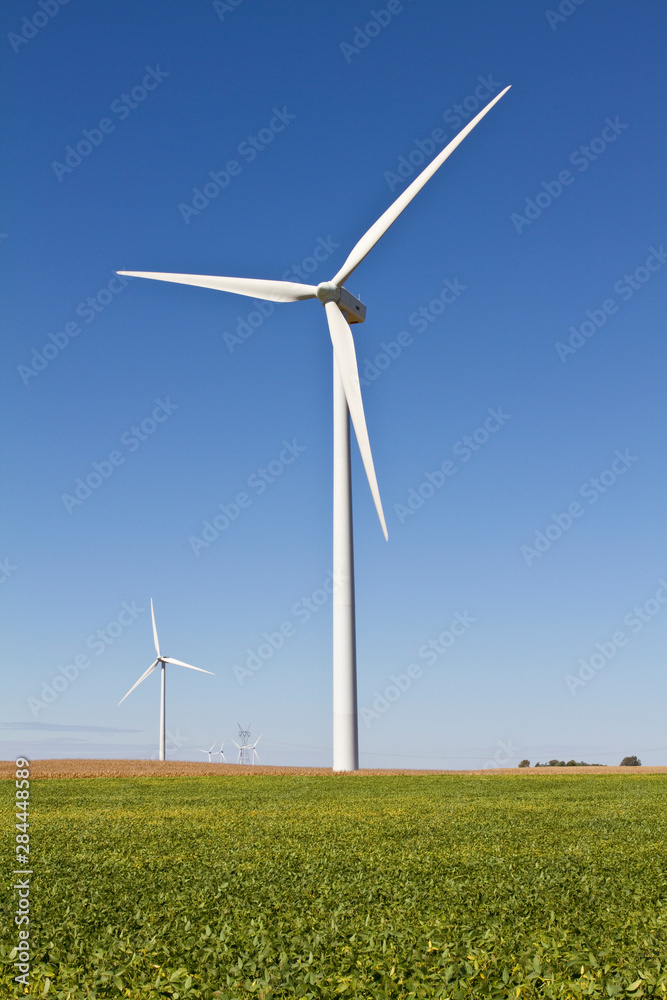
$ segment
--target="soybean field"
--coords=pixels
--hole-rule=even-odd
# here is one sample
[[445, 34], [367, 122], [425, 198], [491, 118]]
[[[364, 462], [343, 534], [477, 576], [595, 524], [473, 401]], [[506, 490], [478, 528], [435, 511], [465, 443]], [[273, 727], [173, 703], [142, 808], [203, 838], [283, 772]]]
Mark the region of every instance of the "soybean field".
[[[31, 966], [29, 990], [14, 982], [15, 938], [12, 875], [3, 880], [0, 996], [9, 997], [245, 1000], [249, 998], [496, 998], [667, 997], [667, 775], [487, 775], [426, 776], [251, 776], [43, 780], [32, 783], [30, 820], [32, 880], [30, 920]], [[12, 858], [13, 829], [8, 821], [2, 830], [7, 858]], [[2, 781], [7, 816], [15, 783]]]

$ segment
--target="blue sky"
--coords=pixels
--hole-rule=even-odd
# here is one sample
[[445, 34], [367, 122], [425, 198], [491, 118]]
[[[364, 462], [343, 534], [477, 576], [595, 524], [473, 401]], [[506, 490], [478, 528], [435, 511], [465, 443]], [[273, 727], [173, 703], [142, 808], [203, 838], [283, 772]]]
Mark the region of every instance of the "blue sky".
[[[382, 536], [355, 444], [353, 459], [361, 766], [473, 767], [563, 756], [616, 764], [625, 753], [664, 764], [667, 625], [665, 535], [664, 307], [666, 282], [664, 4], [578, 3], [415, 2], [275, 5], [264, 1], [94, 4], [8, 0], [2, 10], [6, 103], [0, 252], [4, 290], [2, 564], [4, 659], [2, 755], [151, 757], [157, 747], [158, 681], [153, 675], [118, 708], [116, 703], [152, 661], [150, 597], [166, 653], [215, 672], [214, 678], [172, 668], [168, 676], [167, 720], [171, 758], [204, 759], [198, 751], [250, 722], [266, 763], [330, 764], [331, 757], [331, 414], [331, 346], [319, 302], [259, 308], [252, 300], [198, 288], [112, 278], [116, 268], [280, 278], [300, 267], [314, 283], [331, 278], [362, 233], [489, 96], [513, 87], [432, 179], [347, 283], [367, 303], [367, 321], [354, 329], [369, 430], [390, 536]], [[242, 677], [252, 653], [263, 665]]]

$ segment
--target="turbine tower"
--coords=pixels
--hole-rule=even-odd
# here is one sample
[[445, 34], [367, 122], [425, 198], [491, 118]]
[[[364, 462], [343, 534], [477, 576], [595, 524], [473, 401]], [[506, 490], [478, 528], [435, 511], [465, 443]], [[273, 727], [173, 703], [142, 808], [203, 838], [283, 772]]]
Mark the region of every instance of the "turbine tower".
[[356, 244], [333, 279], [316, 286], [279, 280], [119, 270], [118, 274], [199, 286], [271, 301], [292, 302], [316, 298], [324, 305], [333, 349], [333, 415], [334, 437], [333, 488], [333, 572], [337, 585], [333, 596], [333, 771], [353, 771], [359, 768], [352, 509], [350, 459], [350, 418], [353, 425], [370, 488], [385, 539], [387, 532], [370, 446], [364, 413], [354, 343], [350, 325], [365, 321], [366, 307], [344, 287], [345, 282], [411, 201], [460, 143], [510, 88], [506, 87], [479, 112], [398, 197]]
[[157, 633], [152, 598], [151, 601], [151, 610], [153, 634], [157, 658], [120, 701], [119, 706], [136, 687], [152, 673], [159, 664], [161, 668], [160, 726], [159, 745], [159, 760], [165, 760], [166, 711], [165, 705], [166, 695], [166, 663], [172, 664], [212, 675], [212, 672], [193, 666], [173, 658], [163, 656], [160, 651], [159, 642]]

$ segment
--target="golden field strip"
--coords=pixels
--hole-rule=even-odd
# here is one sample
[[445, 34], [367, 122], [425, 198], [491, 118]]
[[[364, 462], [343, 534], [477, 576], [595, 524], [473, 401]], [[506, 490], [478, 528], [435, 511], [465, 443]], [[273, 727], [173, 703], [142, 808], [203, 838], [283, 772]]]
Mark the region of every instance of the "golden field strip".
[[[224, 775], [282, 775], [323, 776], [332, 774], [331, 768], [254, 765], [246, 766], [200, 762], [192, 762], [109, 759], [54, 759], [30, 761], [30, 779], [58, 778], [130, 777], [186, 777]], [[657, 766], [631, 767], [607, 766], [528, 768], [504, 768], [469, 770], [362, 769], [353, 776], [389, 776], [468, 775], [472, 776], [513, 775], [524, 777], [564, 774], [621, 774], [630, 775], [667, 773], [667, 766]], [[12, 761], [0, 761], [0, 779], [13, 778], [15, 767]]]

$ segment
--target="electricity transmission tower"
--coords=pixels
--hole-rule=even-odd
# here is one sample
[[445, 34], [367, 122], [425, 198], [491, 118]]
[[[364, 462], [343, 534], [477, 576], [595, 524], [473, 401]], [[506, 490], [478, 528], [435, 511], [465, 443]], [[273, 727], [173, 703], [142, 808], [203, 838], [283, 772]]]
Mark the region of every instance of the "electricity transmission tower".
[[237, 724], [238, 728], [239, 743], [234, 742], [238, 749], [238, 764], [242, 764], [247, 765], [251, 763], [250, 742], [251, 732], [249, 723], [247, 728], [243, 729], [241, 724]]

